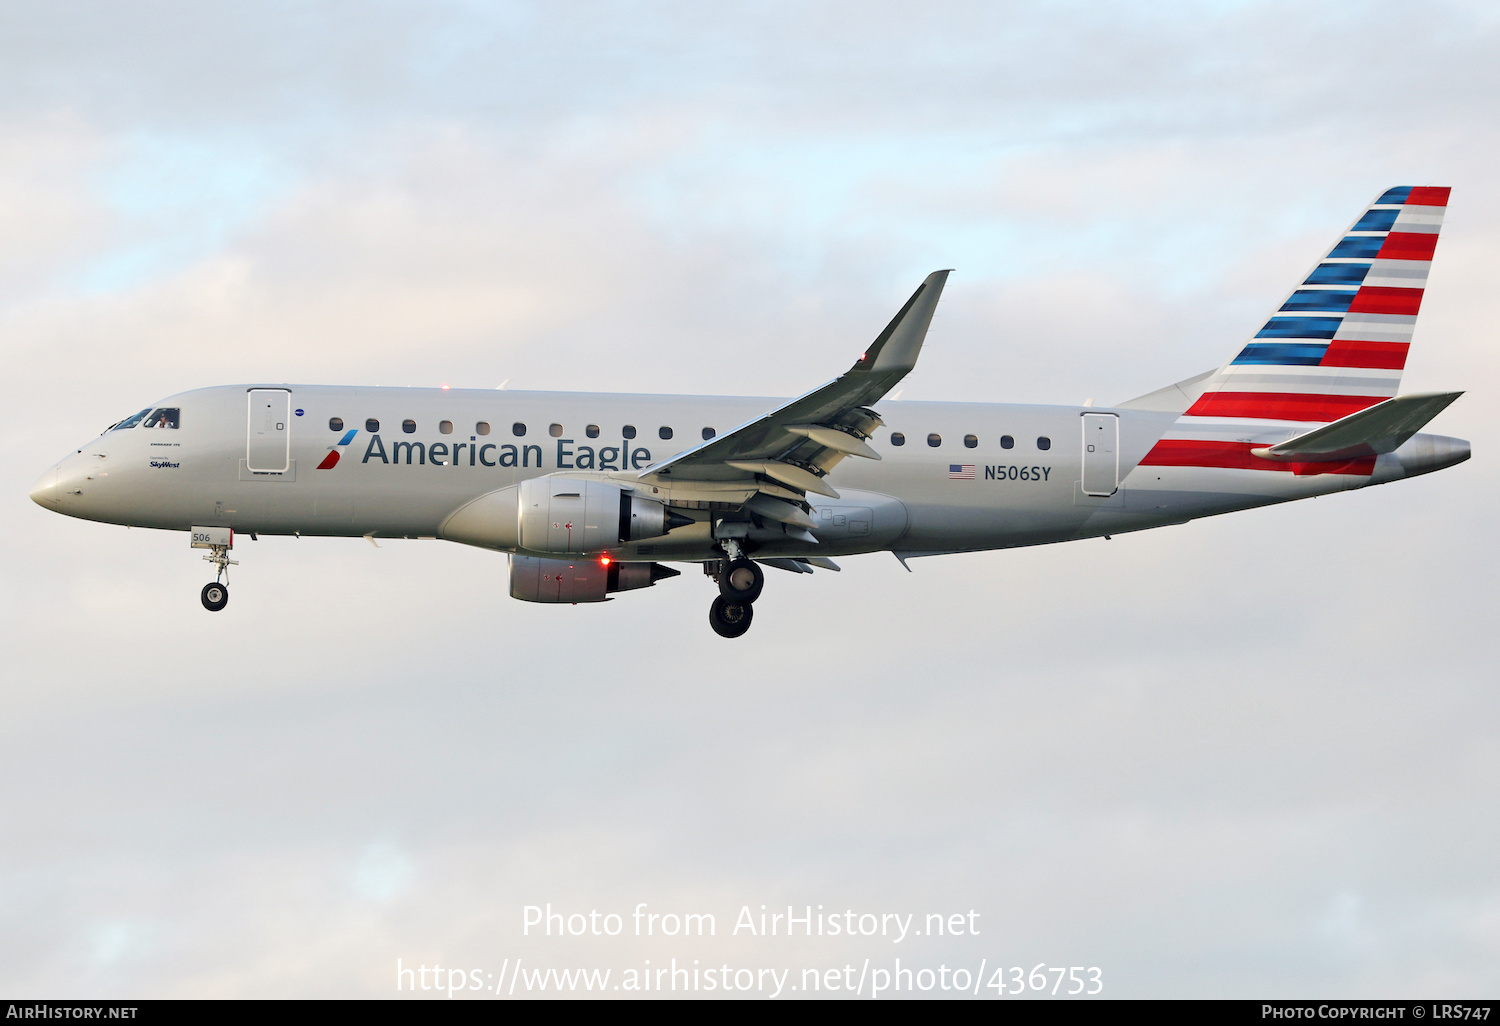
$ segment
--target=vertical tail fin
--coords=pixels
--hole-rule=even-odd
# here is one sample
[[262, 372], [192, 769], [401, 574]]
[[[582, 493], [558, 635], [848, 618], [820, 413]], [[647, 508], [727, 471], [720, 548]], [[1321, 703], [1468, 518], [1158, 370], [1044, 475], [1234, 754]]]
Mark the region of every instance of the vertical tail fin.
[[1330, 423], [1390, 399], [1397, 394], [1450, 188], [1405, 186], [1387, 190], [1374, 201], [1234, 357], [1215, 371], [1162, 389], [1123, 405], [1182, 412], [1143, 460], [1142, 465], [1228, 468], [1246, 470], [1370, 475], [1376, 459], [1369, 455], [1340, 464], [1316, 463], [1307, 468], [1255, 454], [1315, 426]]
[[1388, 189], [1356, 221], [1238, 354], [1204, 383], [1204, 392], [1183, 416], [1328, 423], [1396, 395], [1450, 191], [1448, 187], [1407, 187]]

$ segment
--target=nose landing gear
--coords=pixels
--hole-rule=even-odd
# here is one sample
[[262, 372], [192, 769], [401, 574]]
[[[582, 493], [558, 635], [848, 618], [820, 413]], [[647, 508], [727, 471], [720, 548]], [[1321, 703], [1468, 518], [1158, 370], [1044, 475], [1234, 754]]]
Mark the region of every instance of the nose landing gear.
[[204, 559], [213, 563], [217, 570], [215, 581], [203, 587], [200, 596], [202, 603], [207, 610], [216, 612], [226, 608], [229, 598], [227, 579], [227, 567], [239, 563], [228, 558], [229, 545], [213, 545], [209, 554], [205, 555]]
[[202, 557], [213, 564], [216, 569], [215, 581], [203, 587], [200, 596], [203, 606], [210, 611], [216, 612], [224, 609], [228, 602], [227, 569], [229, 565], [237, 565], [237, 561], [230, 559], [228, 554], [233, 545], [233, 531], [228, 528], [193, 527], [191, 534], [191, 547], [210, 550]]

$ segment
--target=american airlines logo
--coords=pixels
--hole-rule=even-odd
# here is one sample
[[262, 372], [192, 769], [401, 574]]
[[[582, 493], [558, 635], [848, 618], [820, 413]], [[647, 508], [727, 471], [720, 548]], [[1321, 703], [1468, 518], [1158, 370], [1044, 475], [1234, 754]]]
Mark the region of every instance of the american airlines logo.
[[340, 448], [348, 446], [358, 433], [358, 429], [349, 429], [329, 451], [315, 469], [320, 470], [326, 470], [331, 469], [338, 464], [340, 457]]

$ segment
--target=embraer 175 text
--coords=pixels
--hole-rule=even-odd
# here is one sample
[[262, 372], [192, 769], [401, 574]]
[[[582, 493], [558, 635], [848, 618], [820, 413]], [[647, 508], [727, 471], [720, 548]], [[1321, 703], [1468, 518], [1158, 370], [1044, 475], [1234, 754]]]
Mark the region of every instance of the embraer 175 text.
[[797, 573], [838, 569], [831, 557], [886, 550], [902, 558], [1068, 541], [1176, 524], [1200, 517], [1403, 479], [1467, 460], [1467, 441], [1417, 432], [1461, 393], [1396, 395], [1450, 189], [1400, 186], [1379, 195], [1250, 340], [1221, 367], [1110, 408], [881, 401], [914, 368], [948, 272], [932, 273], [846, 374], [796, 399], [274, 385], [217, 386], [174, 395], [124, 419], [47, 471], [30, 494], [39, 505], [74, 517], [189, 533], [219, 572], [201, 596], [210, 611], [225, 608], [234, 534], [443, 538], [510, 554], [511, 596], [536, 603], [596, 602], [679, 574], [666, 563], [699, 563], [718, 584], [709, 622], [725, 638], [745, 633], [768, 566]]

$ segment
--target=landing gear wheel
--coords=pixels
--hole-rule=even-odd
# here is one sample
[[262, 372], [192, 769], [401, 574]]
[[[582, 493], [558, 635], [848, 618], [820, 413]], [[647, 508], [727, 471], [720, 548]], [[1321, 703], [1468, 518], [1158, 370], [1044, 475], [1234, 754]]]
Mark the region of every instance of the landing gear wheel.
[[719, 584], [721, 596], [730, 602], [748, 604], [753, 602], [760, 596], [764, 583], [764, 574], [759, 564], [750, 559], [741, 558], [730, 561], [720, 576]]
[[201, 593], [201, 600], [204, 607], [210, 611], [219, 611], [225, 608], [229, 599], [227, 585], [219, 582], [213, 582], [204, 586]]
[[734, 602], [721, 596], [712, 602], [709, 619], [714, 631], [723, 638], [738, 638], [747, 632], [753, 619], [753, 606], [747, 602]]

